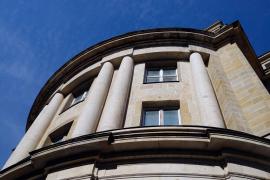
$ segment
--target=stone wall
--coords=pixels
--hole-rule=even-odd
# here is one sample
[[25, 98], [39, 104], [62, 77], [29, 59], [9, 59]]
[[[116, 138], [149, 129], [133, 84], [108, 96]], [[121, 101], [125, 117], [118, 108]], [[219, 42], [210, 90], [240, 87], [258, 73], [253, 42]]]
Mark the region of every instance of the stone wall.
[[[140, 126], [142, 110], [142, 104], [145, 102], [152, 102], [153, 106], [158, 103], [163, 101], [178, 101], [180, 104], [180, 108], [181, 120], [183, 125], [200, 125], [200, 117], [199, 112], [197, 107], [195, 94], [193, 88], [190, 66], [189, 62], [182, 61], [178, 61], [178, 74], [179, 82], [154, 83], [148, 84], [143, 83], [145, 68], [145, 64], [143, 63], [135, 65], [134, 72], [129, 101], [124, 127], [133, 127]], [[165, 105], [170, 105], [170, 102], [169, 103]]]
[[245, 57], [239, 48], [236, 44], [228, 44], [218, 50], [215, 55], [211, 55], [209, 62], [209, 66], [208, 71], [212, 81], [226, 124], [228, 128], [248, 132], [260, 136], [269, 133], [270, 123], [270, 97], [266, 89]]
[[[227, 128], [249, 133], [261, 136], [269, 133], [270, 121], [270, 98], [267, 91], [241, 51], [236, 44], [228, 44], [216, 51], [207, 52], [210, 54], [207, 69]], [[142, 113], [143, 103], [148, 102], [155, 102], [153, 103], [165, 102], [167, 106], [173, 101], [177, 101], [180, 107], [181, 121], [181, 125], [202, 125], [201, 121], [192, 79], [190, 63], [185, 59], [175, 59], [177, 65], [179, 82], [156, 83], [148, 84], [143, 84], [145, 69], [145, 62], [135, 62], [133, 78], [123, 127], [135, 127], [140, 126]], [[37, 148], [42, 147], [48, 135], [56, 129], [71, 121], [74, 121], [69, 134], [71, 133], [76, 123], [77, 118], [84, 103], [80, 103], [61, 113], [69, 97], [68, 95], [63, 102], [60, 108], [43, 137]], [[114, 77], [112, 83], [116, 80], [117, 68], [114, 73]], [[186, 52], [186, 48], [180, 49]], [[151, 59], [151, 55], [147, 60]], [[93, 67], [97, 67], [94, 63]]]

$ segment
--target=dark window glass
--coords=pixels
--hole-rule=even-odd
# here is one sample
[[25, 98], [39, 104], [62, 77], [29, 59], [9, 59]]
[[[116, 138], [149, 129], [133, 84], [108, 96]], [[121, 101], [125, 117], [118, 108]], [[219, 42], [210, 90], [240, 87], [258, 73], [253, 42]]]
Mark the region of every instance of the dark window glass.
[[160, 82], [160, 70], [159, 69], [157, 70], [148, 70], [147, 72], [147, 76], [146, 81], [149, 83], [156, 82]]
[[176, 69], [164, 69], [163, 72], [163, 80], [164, 82], [173, 81], [177, 81], [177, 76]]
[[67, 140], [65, 139], [68, 134], [70, 129], [72, 125], [72, 122], [71, 122], [69, 123], [68, 123], [64, 125], [50, 134], [44, 144], [44, 146], [50, 145], [56, 143], [60, 142], [64, 140]]
[[151, 110], [152, 111], [145, 111], [144, 116], [144, 126], [152, 126], [159, 125], [159, 111], [155, 111]]
[[164, 125], [179, 125], [179, 123], [178, 110], [164, 110], [163, 113]]
[[178, 108], [161, 109], [157, 108], [153, 109], [151, 108], [150, 110], [146, 109], [143, 110], [143, 126], [149, 126], [168, 125], [177, 125], [181, 124], [181, 119], [180, 115], [179, 110]]
[[71, 103], [70, 106], [72, 106], [84, 100], [87, 96], [87, 91], [83, 91], [85, 92], [80, 93], [82, 94], [74, 95], [74, 98]]
[[145, 79], [146, 83], [163, 82], [177, 81], [177, 69], [175, 68], [159, 68], [155, 69], [147, 69], [146, 73], [146, 77]]

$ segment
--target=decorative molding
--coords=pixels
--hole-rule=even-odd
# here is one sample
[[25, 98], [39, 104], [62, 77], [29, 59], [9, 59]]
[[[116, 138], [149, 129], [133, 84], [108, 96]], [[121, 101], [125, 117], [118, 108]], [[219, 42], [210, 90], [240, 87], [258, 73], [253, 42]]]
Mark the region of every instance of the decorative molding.
[[14, 165], [5, 169], [0, 172], [0, 179], [13, 179], [31, 174], [39, 171], [43, 169], [50, 169], [49, 166], [60, 166], [63, 164], [68, 164], [72, 165], [76, 162], [83, 162], [86, 157], [87, 162], [95, 162], [100, 165], [111, 162], [126, 161], [130, 162], [135, 160], [159, 159], [163, 162], [173, 159], [186, 159], [193, 160], [204, 159], [208, 162], [210, 159], [221, 163], [227, 162], [231, 159], [240, 159], [242, 163], [251, 162], [266, 167], [270, 167], [270, 140], [263, 138], [240, 132], [226, 129], [197, 126], [182, 126], [178, 127], [139, 127], [122, 129], [91, 134], [82, 136], [58, 143], [30, 152], [30, 156]]

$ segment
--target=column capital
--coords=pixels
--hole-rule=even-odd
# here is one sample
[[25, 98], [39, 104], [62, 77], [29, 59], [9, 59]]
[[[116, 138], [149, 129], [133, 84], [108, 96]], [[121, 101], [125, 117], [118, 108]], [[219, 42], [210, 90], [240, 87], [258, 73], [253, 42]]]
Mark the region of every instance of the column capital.
[[200, 56], [201, 58], [201, 54], [198, 52], [191, 52], [190, 55], [190, 57], [196, 56]]
[[51, 95], [49, 99], [47, 100], [45, 105], [48, 105], [54, 97], [58, 94], [63, 96], [64, 98], [65, 94], [64, 93], [59, 90], [57, 91]]
[[133, 60], [133, 57], [132, 57], [128, 55], [125, 56], [124, 55], [122, 59], [127, 58], [129, 58]]
[[209, 59], [210, 55], [210, 54], [204, 52], [192, 51], [191, 51], [189, 56], [189, 60], [196, 58], [198, 58], [202, 59], [203, 62], [206, 67], [208, 64]]
[[66, 95], [61, 91], [60, 90], [56, 91], [57, 92], [53, 95], [57, 94]]

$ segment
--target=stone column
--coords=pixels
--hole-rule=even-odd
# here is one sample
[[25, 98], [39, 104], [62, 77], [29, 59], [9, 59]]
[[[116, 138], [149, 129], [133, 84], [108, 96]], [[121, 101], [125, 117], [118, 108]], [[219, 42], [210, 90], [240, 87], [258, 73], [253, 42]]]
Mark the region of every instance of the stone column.
[[103, 66], [99, 73], [97, 77], [94, 81], [89, 90], [88, 96], [87, 96], [85, 104], [78, 119], [77, 123], [73, 132], [72, 135], [73, 138], [76, 137], [95, 132], [96, 129], [100, 118], [103, 107], [105, 103], [110, 86], [114, 70], [113, 66], [110, 62], [106, 62]]
[[121, 64], [117, 73], [115, 81], [112, 83], [109, 94], [104, 107], [97, 130], [98, 131], [102, 131], [116, 129], [121, 128], [121, 126], [123, 122], [125, 112], [131, 84], [133, 73], [133, 59], [127, 56], [122, 59], [122, 60]]
[[12, 165], [27, 157], [29, 154], [29, 152], [33, 151], [36, 147], [47, 129], [50, 123], [58, 109], [60, 105], [63, 100], [63, 95], [60, 93], [56, 93], [51, 100], [48, 105], [47, 104], [39, 114], [33, 123], [27, 131], [5, 164], [3, 168], [3, 169]]
[[225, 127], [223, 119], [220, 110], [214, 91], [209, 77], [202, 58], [200, 54], [195, 52], [190, 55], [190, 60], [194, 85], [199, 107], [202, 122], [204, 126], [210, 126], [223, 128]]

